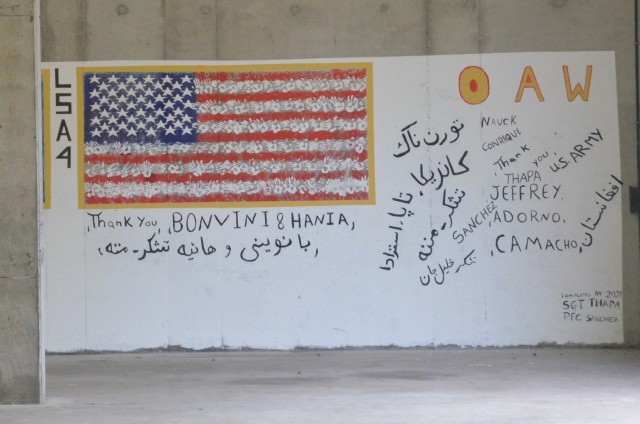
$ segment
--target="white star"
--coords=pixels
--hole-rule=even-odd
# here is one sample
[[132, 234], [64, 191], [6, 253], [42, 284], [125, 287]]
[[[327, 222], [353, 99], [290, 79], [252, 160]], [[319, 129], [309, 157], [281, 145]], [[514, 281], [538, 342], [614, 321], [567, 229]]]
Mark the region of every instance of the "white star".
[[182, 123], [178, 121], [174, 123], [174, 127], [177, 128], [182, 129], [183, 127], [183, 123]]
[[139, 91], [142, 91], [144, 88], [144, 86], [142, 82], [138, 81], [134, 86], [135, 89]]
[[126, 79], [126, 83], [129, 85], [130, 84], [134, 84], [136, 80], [135, 79], [131, 73]]
[[117, 119], [112, 115], [108, 118], [108, 124], [113, 125], [115, 125], [117, 123]]
[[135, 116], [128, 116], [126, 119], [127, 123], [130, 124], [134, 124], [137, 120]]
[[135, 98], [136, 96], [136, 90], [133, 88], [129, 88], [126, 92], [127, 96]]
[[164, 105], [164, 109], [173, 109], [174, 105], [174, 102], [170, 100], [167, 100]]
[[181, 83], [178, 81], [174, 81], [172, 85], [173, 85], [173, 90], [180, 90], [181, 88]]
[[137, 109], [136, 112], [136, 116], [140, 117], [144, 117], [146, 114], [144, 110], [142, 109]]
[[103, 81], [98, 85], [98, 89], [101, 91], [107, 91], [108, 87], [109, 88], [105, 82]]
[[147, 128], [146, 132], [147, 134], [147, 136], [156, 136], [156, 129], [153, 127], [149, 127], [151, 128]]
[[144, 129], [145, 125], [146, 124], [142, 122], [138, 122], [135, 124], [138, 130], [143, 129]]
[[109, 126], [105, 123], [104, 123], [100, 126], [100, 130], [103, 132], [105, 132], [109, 130]]
[[96, 128], [91, 131], [91, 135], [95, 137], [100, 137], [101, 133], [101, 131], [97, 128]]
[[91, 126], [96, 126], [100, 124], [100, 118], [97, 117], [97, 116], [93, 116], [95, 117], [91, 118]]
[[182, 121], [185, 122], [191, 122], [191, 118], [192, 119], [189, 115], [183, 115], [182, 117]]
[[118, 109], [118, 105], [114, 102], [110, 102], [109, 105], [109, 109], [112, 110], [116, 110]]
[[161, 90], [162, 88], [162, 83], [159, 81], [155, 81], [154, 85], [154, 89], [157, 90]]
[[134, 136], [138, 133], [137, 132], [133, 127], [131, 127], [127, 129], [127, 135], [130, 136]]
[[185, 109], [188, 108], [195, 109], [197, 108], [196, 104], [195, 104], [189, 100], [188, 100], [184, 102], [184, 105]]
[[110, 115], [108, 111], [104, 110], [100, 111], [100, 114], [99, 114], [102, 119], [108, 119]]
[[144, 91], [144, 95], [147, 97], [153, 97], [153, 93], [154, 93], [153, 89], [149, 87], [147, 87]]
[[94, 111], [100, 111], [100, 105], [98, 103], [95, 103], [91, 104], [91, 109], [92, 113]]
[[114, 88], [110, 88], [107, 93], [109, 97], [115, 98], [117, 93], [115, 89]]
[[108, 79], [109, 83], [113, 84], [117, 84], [118, 81], [116, 77], [114, 76], [116, 75], [111, 75]]
[[127, 115], [127, 113], [125, 109], [119, 109], [117, 113], [117, 116], [120, 118], [126, 117]]
[[131, 109], [135, 110], [136, 108], [136, 104], [133, 102], [131, 102], [127, 104], [127, 110], [131, 110]]
[[192, 79], [190, 75], [189, 76], [188, 74], [183, 76], [182, 81], [183, 84], [187, 84], [191, 83]]
[[99, 97], [99, 94], [98, 90], [94, 88], [94, 90], [90, 92], [90, 98]]
[[117, 87], [118, 91], [126, 91], [126, 85], [122, 80], [118, 85]]
[[183, 116], [184, 114], [183, 110], [179, 107], [175, 109], [174, 114], [174, 115], [179, 116]]
[[99, 102], [101, 104], [108, 104], [108, 98], [106, 97], [100, 97]]
[[164, 98], [161, 93], [160, 95], [160, 93], [156, 95], [154, 101], [157, 102], [162, 102]]
[[181, 102], [182, 104], [183, 100], [182, 95], [178, 94], [174, 97], [175, 102]]
[[192, 94], [192, 90], [191, 89], [187, 87], [182, 90], [184, 95], [186, 96], [190, 96]]
[[148, 100], [145, 106], [146, 109], [149, 110], [154, 110], [155, 108], [155, 102], [151, 100]]
[[170, 127], [166, 129], [166, 134], [171, 134], [175, 135], [175, 129], [176, 128]]
[[188, 126], [183, 128], [183, 134], [192, 134], [192, 130], [191, 127]]
[[127, 129], [127, 127], [125, 123], [124, 122], [120, 122], [117, 126], [118, 130], [122, 131], [126, 131]]
[[127, 101], [127, 97], [123, 94], [122, 94], [118, 97], [118, 101], [122, 104], [126, 104], [128, 100]]
[[172, 96], [172, 92], [171, 88], [168, 87], [164, 89], [163, 94], [168, 97]]
[[110, 128], [108, 131], [108, 135], [113, 137], [117, 136], [117, 132], [114, 128]]
[[155, 81], [154, 80], [149, 73], [143, 79], [145, 84], [151, 84]]
[[172, 81], [171, 76], [170, 78], [168, 74], [163, 78], [162, 79], [162, 83], [165, 84], [171, 84]]
[[90, 82], [96, 84], [98, 84], [100, 81], [96, 74], [92, 74], [94, 75], [90, 77]]
[[166, 117], [166, 121], [169, 122], [173, 122], [175, 121], [175, 117], [171, 114], [170, 114]]
[[166, 128], [166, 124], [162, 121], [157, 121], [156, 124], [157, 127], [162, 128]]

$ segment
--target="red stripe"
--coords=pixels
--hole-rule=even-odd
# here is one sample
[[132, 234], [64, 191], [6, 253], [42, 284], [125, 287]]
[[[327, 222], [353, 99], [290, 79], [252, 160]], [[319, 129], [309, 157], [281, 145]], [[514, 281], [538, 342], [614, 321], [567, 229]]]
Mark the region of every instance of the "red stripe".
[[238, 121], [244, 121], [248, 120], [255, 121], [273, 121], [292, 120], [296, 119], [303, 120], [316, 119], [321, 120], [344, 119], [359, 119], [364, 118], [368, 115], [366, 110], [360, 110], [362, 111], [318, 112], [305, 111], [297, 112], [281, 112], [259, 113], [235, 114], [198, 114], [198, 122], [219, 122], [235, 120]]
[[200, 103], [208, 101], [217, 102], [240, 101], [238, 102], [253, 101], [288, 101], [327, 98], [366, 98], [366, 91], [347, 90], [343, 91], [337, 91], [324, 91], [312, 92], [302, 91], [280, 92], [235, 93], [197, 93], [195, 102]]
[[367, 136], [367, 131], [354, 130], [348, 131], [319, 131], [297, 132], [285, 130], [286, 131], [258, 133], [242, 133], [238, 134], [230, 133], [200, 133], [197, 138], [198, 142], [231, 142], [254, 141], [274, 141], [287, 140], [306, 141], [341, 140], [345, 140]]
[[278, 179], [283, 180], [290, 178], [300, 181], [311, 181], [321, 179], [342, 179], [348, 177], [356, 179], [364, 180], [368, 178], [368, 171], [338, 171], [326, 173], [297, 171], [286, 173], [270, 173], [262, 172], [255, 175], [247, 174], [218, 174], [208, 173], [199, 175], [187, 174], [154, 174], [148, 177], [142, 175], [130, 176], [125, 176], [85, 175], [85, 183], [98, 184], [145, 183], [202, 183], [245, 182], [265, 181]]
[[240, 161], [246, 162], [251, 161], [288, 161], [307, 160], [312, 161], [316, 160], [333, 159], [343, 160], [350, 159], [362, 162], [368, 159], [367, 151], [358, 152], [349, 150], [350, 151], [325, 151], [315, 152], [303, 151], [286, 153], [271, 152], [249, 153], [248, 152], [228, 154], [222, 153], [197, 153], [189, 154], [169, 153], [157, 155], [136, 154], [136, 155], [115, 154], [93, 155], [85, 156], [85, 163], [94, 164], [103, 164], [107, 165], [116, 164], [120, 164], [124, 165], [131, 164], [137, 165], [145, 163], [160, 164], [180, 163], [185, 164], [193, 162], [220, 163], [227, 161], [233, 162]]
[[117, 196], [112, 198], [104, 197], [87, 197], [85, 194], [85, 203], [91, 205], [103, 205], [106, 207], [121, 204], [153, 204], [166, 203], [173, 207], [180, 203], [201, 203], [256, 202], [281, 202], [292, 201], [296, 202], [307, 201], [353, 200], [365, 200], [369, 198], [369, 193], [365, 192], [359, 192], [355, 193], [350, 193], [343, 196], [335, 193], [299, 193], [291, 194], [291, 193], [267, 195], [258, 193], [254, 194], [238, 194], [234, 193], [224, 194], [211, 194], [200, 197], [183, 195], [162, 195], [151, 197], [138, 196], [134, 197], [129, 197]]
[[195, 72], [196, 79], [202, 81], [211, 80], [223, 82], [228, 81], [266, 81], [289, 80], [310, 79], [317, 80], [321, 79], [330, 80], [337, 80], [349, 78], [362, 79], [366, 77], [366, 69], [333, 69], [329, 70], [290, 71], [274, 72], [261, 72], [257, 71], [247, 72]]

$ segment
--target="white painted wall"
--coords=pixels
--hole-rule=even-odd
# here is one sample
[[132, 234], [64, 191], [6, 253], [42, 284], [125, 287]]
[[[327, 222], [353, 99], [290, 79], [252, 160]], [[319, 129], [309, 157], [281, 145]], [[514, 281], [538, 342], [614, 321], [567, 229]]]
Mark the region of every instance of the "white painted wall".
[[[175, 345], [196, 349], [214, 347], [292, 348], [298, 346], [330, 347], [383, 345], [424, 346], [447, 344], [489, 346], [547, 343], [622, 343], [623, 335], [621, 299], [622, 281], [622, 237], [621, 214], [620, 161], [614, 55], [592, 53], [531, 53], [354, 59], [373, 63], [373, 130], [375, 189], [375, 205], [232, 208], [180, 208], [103, 210], [101, 217], [113, 222], [141, 217], [158, 223], [154, 228], [93, 228], [92, 211], [77, 208], [77, 162], [67, 169], [53, 143], [52, 207], [45, 215], [49, 351], [120, 350]], [[256, 214], [267, 217], [267, 226], [228, 227], [176, 234], [173, 214], [241, 216]], [[491, 79], [490, 97], [480, 105], [469, 105], [460, 98], [458, 82], [459, 71], [470, 65], [482, 66]], [[456, 142], [433, 146], [422, 145], [397, 158], [405, 150], [401, 129], [415, 121], [416, 134], [452, 133], [452, 125], [464, 125]], [[141, 250], [156, 227], [170, 246], [169, 252], [150, 255], [143, 260], [129, 252], [116, 255], [103, 254], [109, 242]], [[567, 102], [562, 66], [569, 65], [572, 84], [584, 80], [586, 66], [594, 66], [588, 101]], [[467, 151], [463, 161], [470, 171], [443, 177], [443, 184], [419, 185], [411, 175], [432, 170], [445, 174], [444, 160], [459, 161]], [[532, 66], [545, 99], [540, 103], [532, 89], [526, 89], [521, 102], [514, 102], [525, 66]], [[298, 227], [291, 224], [291, 215], [326, 216], [331, 212], [335, 223], [343, 215], [346, 225]], [[212, 256], [193, 255], [193, 260], [177, 253], [180, 246], [198, 242], [201, 236], [218, 249]], [[493, 197], [497, 186], [501, 197], [493, 201], [491, 214], [470, 233], [468, 224]], [[76, 63], [48, 64], [46, 68], [60, 68], [65, 81], [73, 81], [73, 100], [78, 86], [73, 77]], [[283, 239], [295, 242], [277, 255], [256, 244]], [[546, 184], [547, 200], [513, 200], [523, 190], [527, 197], [533, 183], [541, 193]], [[570, 152], [597, 130], [603, 138], [571, 159]], [[531, 223], [531, 212], [559, 214], [559, 223]], [[486, 144], [511, 131], [519, 131], [517, 138], [488, 150]], [[248, 263], [239, 256], [240, 250], [254, 247], [261, 252], [258, 260]], [[459, 189], [457, 207], [443, 206], [443, 193]], [[506, 126], [482, 125], [482, 117], [510, 117]], [[508, 212], [528, 218], [526, 224], [498, 222]], [[423, 239], [437, 229], [431, 254]], [[74, 154], [81, 147], [71, 118]], [[53, 115], [51, 128], [54, 139], [61, 118]], [[499, 158], [517, 158], [507, 167], [495, 164]], [[560, 156], [570, 165], [553, 173], [553, 163], [561, 165]], [[298, 236], [312, 244], [307, 252], [299, 246]], [[540, 240], [542, 250], [527, 243], [527, 237]], [[386, 263], [389, 244], [398, 255]], [[520, 175], [518, 182], [508, 181], [507, 172]], [[407, 192], [413, 196], [410, 205], [393, 199], [408, 199]], [[283, 228], [278, 227], [278, 214], [283, 213]], [[548, 153], [536, 166], [533, 160]], [[521, 174], [531, 171], [525, 183]]]

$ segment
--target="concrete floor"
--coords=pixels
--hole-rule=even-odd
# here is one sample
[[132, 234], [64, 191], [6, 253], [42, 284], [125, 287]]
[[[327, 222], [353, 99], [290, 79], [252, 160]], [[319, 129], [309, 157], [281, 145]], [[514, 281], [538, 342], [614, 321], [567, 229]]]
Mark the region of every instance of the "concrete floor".
[[149, 423], [427, 423], [640, 423], [640, 349], [583, 349], [537, 348], [486, 350], [467, 349], [258, 352], [240, 352], [118, 354], [47, 356], [47, 403], [39, 406], [0, 406], [0, 423], [92, 424]]

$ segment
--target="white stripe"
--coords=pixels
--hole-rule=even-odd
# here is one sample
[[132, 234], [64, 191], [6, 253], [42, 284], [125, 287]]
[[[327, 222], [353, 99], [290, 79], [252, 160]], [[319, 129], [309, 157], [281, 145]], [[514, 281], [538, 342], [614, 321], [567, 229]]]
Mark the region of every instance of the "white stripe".
[[243, 174], [256, 175], [260, 173], [305, 172], [316, 172], [324, 175], [329, 172], [342, 171], [346, 173], [353, 171], [368, 171], [368, 161], [359, 161], [351, 159], [339, 160], [325, 159], [318, 161], [311, 161], [307, 160], [301, 161], [243, 161], [215, 163], [194, 162], [182, 163], [156, 164], [147, 162], [140, 164], [85, 164], [85, 174], [89, 176], [105, 176], [110, 177], [119, 176], [123, 177], [142, 175], [146, 177], [156, 174], [176, 174], [180, 175], [189, 174], [197, 176], [204, 174], [229, 174], [238, 175]]
[[196, 89], [196, 93], [208, 94], [219, 93], [225, 94], [270, 93], [293, 92], [302, 91], [307, 92], [330, 91], [365, 91], [367, 87], [366, 79], [356, 78], [332, 79], [320, 79], [297, 79], [293, 80], [255, 81], [248, 80], [244, 81], [234, 81], [202, 80], [196, 79], [195, 83]]
[[193, 197], [200, 197], [213, 194], [253, 194], [276, 195], [280, 194], [329, 193], [343, 196], [355, 193], [368, 191], [368, 181], [353, 179], [336, 179], [305, 181], [300, 181], [293, 178], [283, 180], [279, 179], [265, 181], [245, 182], [199, 183], [166, 183], [162, 182], [138, 183], [127, 183], [85, 184], [85, 196], [90, 197], [101, 197], [112, 198], [121, 196], [126, 198], [137, 197], [150, 197], [162, 195], [167, 196], [178, 196], [185, 195]]
[[209, 114], [245, 114], [283, 112], [320, 112], [361, 111], [366, 110], [367, 104], [367, 100], [362, 98], [349, 98], [343, 99], [322, 97], [318, 99], [295, 100], [283, 101], [266, 101], [262, 102], [252, 101], [241, 102], [237, 101], [221, 102], [207, 101], [198, 103], [198, 112], [200, 115]]
[[298, 120], [285, 120], [265, 121], [259, 120], [237, 121], [233, 120], [218, 122], [202, 122], [198, 123], [198, 134], [211, 133], [230, 133], [237, 134], [291, 131], [298, 133], [303, 133], [311, 131], [349, 131], [356, 130], [365, 131], [367, 128], [367, 119], [333, 119], [329, 120], [309, 119], [300, 119]]
[[104, 155], [148, 155], [175, 154], [188, 154], [209, 153], [214, 154], [251, 153], [272, 152], [270, 153], [313, 152], [353, 151], [360, 153], [367, 149], [367, 141], [363, 136], [352, 140], [301, 141], [294, 140], [290, 141], [221, 142], [212, 143], [174, 144], [146, 144], [122, 142], [116, 142], [107, 144], [92, 142], [85, 144], [84, 151], [85, 157]]

